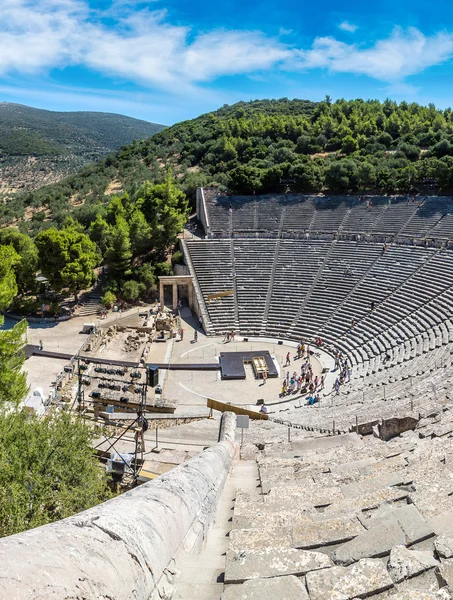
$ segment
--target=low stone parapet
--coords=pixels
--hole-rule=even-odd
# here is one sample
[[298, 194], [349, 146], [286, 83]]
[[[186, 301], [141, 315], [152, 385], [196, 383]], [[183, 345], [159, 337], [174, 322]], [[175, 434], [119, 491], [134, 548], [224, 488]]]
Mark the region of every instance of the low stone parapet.
[[0, 540], [0, 597], [21, 600], [93, 599], [138, 600], [156, 600], [166, 598], [175, 572], [173, 559], [179, 550], [194, 551], [200, 546], [214, 517], [218, 501], [234, 455], [235, 416], [224, 419], [221, 438], [218, 444], [154, 480], [113, 499], [69, 518]]

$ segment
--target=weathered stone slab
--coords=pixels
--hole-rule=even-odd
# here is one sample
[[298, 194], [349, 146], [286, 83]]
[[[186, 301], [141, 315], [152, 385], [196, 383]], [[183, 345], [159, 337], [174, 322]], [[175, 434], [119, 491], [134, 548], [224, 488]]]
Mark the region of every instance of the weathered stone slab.
[[390, 473], [367, 479], [358, 482], [345, 485], [340, 488], [345, 497], [354, 497], [362, 495], [370, 494], [381, 489], [397, 485], [406, 485], [413, 482], [410, 476], [403, 472], [404, 473]]
[[397, 546], [391, 549], [388, 570], [394, 582], [398, 583], [404, 580], [415, 576], [439, 565], [439, 563], [434, 557], [431, 551], [415, 551], [407, 549], [405, 546]]
[[305, 456], [309, 453], [313, 452], [317, 453], [327, 452], [333, 448], [342, 447], [362, 446], [363, 444], [361, 437], [354, 433], [349, 433], [341, 435], [329, 437], [309, 438], [309, 439], [293, 441], [291, 444], [293, 450], [303, 456]]
[[452, 596], [445, 587], [437, 592], [430, 592], [415, 590], [400, 592], [396, 594], [392, 594], [387, 600], [452, 600]]
[[338, 486], [326, 487], [320, 487], [318, 483], [310, 486], [291, 486], [272, 489], [267, 497], [269, 501], [277, 500], [281, 503], [297, 505], [297, 503], [307, 504], [316, 507], [328, 506], [338, 500], [344, 499], [344, 495]]
[[242, 460], [251, 460], [255, 459], [259, 451], [256, 445], [254, 444], [244, 444], [241, 448], [241, 456]]
[[433, 528], [427, 523], [414, 505], [407, 505], [397, 508], [387, 505], [378, 515], [368, 520], [362, 520], [362, 522], [367, 528], [385, 525], [391, 522], [399, 524], [403, 530], [406, 536], [406, 544], [413, 544], [433, 536], [434, 534]]
[[453, 537], [445, 535], [439, 535], [434, 542], [434, 547], [439, 556], [446, 559], [453, 558]]
[[309, 600], [308, 594], [304, 585], [297, 577], [291, 575], [283, 577], [269, 578], [249, 580], [240, 585], [232, 585], [227, 587], [222, 596], [222, 600]]
[[308, 509], [303, 507], [298, 508], [297, 506], [286, 508], [282, 502], [278, 504], [272, 504], [269, 511], [267, 505], [259, 504], [254, 511], [252, 507], [236, 509], [235, 506], [233, 521], [233, 527], [239, 529], [264, 528], [268, 526], [279, 527], [289, 527], [293, 524], [307, 519], [314, 512], [312, 506]]
[[378, 525], [363, 532], [353, 539], [340, 546], [333, 554], [333, 559], [336, 564], [348, 565], [361, 559], [368, 558], [381, 557], [387, 555], [394, 546], [406, 544], [406, 537], [398, 522], [393, 522], [382, 525]]
[[447, 511], [430, 519], [429, 523], [436, 535], [453, 535], [453, 511]]
[[269, 527], [265, 528], [243, 529], [234, 529], [230, 531], [229, 549], [239, 552], [244, 550], [259, 549], [270, 547], [292, 548], [292, 539], [289, 528]]
[[393, 587], [393, 583], [384, 565], [380, 560], [364, 559], [349, 567], [342, 567], [336, 566], [331, 568], [318, 571], [309, 572], [306, 577], [306, 582], [311, 600], [351, 600], [357, 597], [362, 598], [385, 591]]
[[241, 583], [247, 580], [265, 577], [278, 577], [286, 575], [302, 576], [311, 571], [332, 566], [331, 560], [324, 554], [317, 552], [301, 550], [280, 548], [267, 548], [265, 549], [236, 552], [229, 550], [227, 554], [225, 574], [225, 583]]
[[451, 590], [453, 590], [453, 559], [445, 559], [441, 564], [438, 570], [440, 577], [445, 583], [449, 588]]
[[305, 519], [304, 521], [293, 524], [291, 529], [294, 548], [311, 549], [322, 546], [341, 543], [352, 539], [364, 530], [362, 524], [356, 519], [337, 519], [319, 520]]
[[335, 474], [340, 473], [347, 473], [358, 470], [363, 470], [367, 467], [376, 463], [377, 459], [374, 457], [369, 457], [361, 459], [355, 461], [344, 463], [337, 465], [333, 465], [330, 467], [330, 471]]
[[406, 500], [408, 497], [408, 492], [394, 488], [385, 488], [373, 493], [353, 498], [349, 498], [335, 501], [334, 503], [324, 509], [324, 514], [327, 515], [332, 513], [337, 514], [345, 513], [352, 514], [359, 514], [363, 511], [367, 511], [376, 508], [381, 504], [385, 502], [394, 502]]

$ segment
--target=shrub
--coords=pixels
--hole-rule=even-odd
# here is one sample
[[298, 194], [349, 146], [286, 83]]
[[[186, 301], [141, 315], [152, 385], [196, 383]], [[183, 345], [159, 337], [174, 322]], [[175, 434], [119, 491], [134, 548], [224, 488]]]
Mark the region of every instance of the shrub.
[[177, 251], [173, 253], [171, 261], [173, 267], [177, 264], [184, 264], [184, 259], [183, 255], [181, 251]]
[[102, 300], [102, 302], [104, 306], [108, 309], [112, 307], [116, 301], [116, 296], [112, 291], [108, 291], [103, 295]]
[[134, 280], [130, 280], [125, 283], [122, 287], [121, 294], [123, 298], [127, 301], [133, 302], [133, 301], [137, 300], [140, 294], [140, 286], [138, 282]]

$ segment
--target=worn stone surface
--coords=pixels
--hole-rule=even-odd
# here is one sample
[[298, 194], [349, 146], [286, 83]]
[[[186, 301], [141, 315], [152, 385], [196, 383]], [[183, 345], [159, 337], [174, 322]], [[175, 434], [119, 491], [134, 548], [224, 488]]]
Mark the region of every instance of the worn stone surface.
[[298, 487], [294, 486], [272, 489], [268, 495], [269, 501], [277, 500], [281, 503], [297, 505], [299, 503], [307, 504], [315, 507], [327, 506], [338, 500], [344, 499], [344, 495], [338, 486], [333, 486], [329, 487], [323, 486], [314, 483], [310, 486]]
[[304, 523], [309, 515], [314, 512], [312, 507], [308, 508], [302, 507], [299, 508], [295, 507], [288, 509], [284, 504], [272, 505], [269, 511], [268, 506], [261, 503], [247, 508], [235, 509], [233, 521], [233, 527], [241, 529], [254, 528], [263, 528], [269, 525], [273, 527], [290, 527], [300, 522]]
[[453, 509], [442, 513], [432, 518], [429, 523], [433, 530], [437, 535], [442, 535], [444, 534], [453, 536]]
[[370, 559], [364, 559], [349, 567], [342, 567], [336, 566], [329, 569], [325, 569], [308, 573], [306, 577], [306, 582], [311, 600], [351, 600], [357, 597], [362, 598], [384, 591], [393, 587], [393, 583], [382, 561]]
[[336, 564], [348, 565], [361, 559], [366, 558], [380, 557], [387, 555], [394, 546], [406, 543], [406, 538], [403, 531], [397, 522], [389, 523], [375, 526], [363, 532], [353, 539], [343, 544], [333, 553], [332, 558]]
[[245, 550], [256, 549], [261, 549], [269, 547], [273, 547], [292, 548], [292, 537], [288, 528], [270, 527], [266, 528], [244, 529], [234, 529], [230, 531], [229, 549], [238, 552]]
[[229, 549], [227, 556], [225, 574], [225, 583], [240, 583], [250, 579], [254, 579], [262, 577], [277, 577], [285, 575], [292, 575], [301, 576], [313, 570], [326, 568], [332, 566], [331, 560], [323, 553], [302, 550], [278, 548], [266, 548], [266, 549], [235, 552]]
[[453, 537], [445, 535], [440, 535], [435, 539], [434, 543], [434, 547], [439, 556], [446, 559], [453, 557]]
[[398, 485], [405, 485], [412, 482], [412, 478], [402, 471], [397, 473], [390, 473], [367, 479], [358, 482], [345, 485], [340, 488], [345, 497], [356, 497], [365, 494], [369, 494], [387, 487]]
[[450, 590], [453, 591], [453, 559], [445, 559], [441, 564], [438, 570], [441, 580], [443, 580]]
[[335, 514], [344, 513], [355, 513], [359, 514], [363, 511], [369, 511], [376, 508], [381, 504], [385, 502], [400, 502], [405, 500], [409, 497], [407, 492], [396, 488], [385, 488], [375, 492], [361, 496], [339, 500], [324, 509], [324, 514], [335, 513]]
[[320, 519], [316, 520], [308, 519], [294, 524], [291, 528], [293, 546], [297, 548], [308, 549], [332, 544], [336, 544], [344, 542], [353, 538], [365, 530], [357, 519], [344, 519]]
[[366, 520], [361, 519], [363, 523], [367, 528], [381, 526], [392, 522], [400, 525], [406, 536], [406, 544], [413, 544], [433, 536], [434, 534], [432, 526], [427, 523], [414, 505], [408, 505], [397, 507], [390, 505], [385, 505], [373, 518]]
[[254, 444], [244, 444], [241, 448], [241, 456], [242, 460], [251, 460], [255, 459], [259, 451], [256, 445]]
[[416, 590], [412, 590], [403, 592], [399, 592], [388, 597], [388, 600], [452, 600], [452, 596], [446, 588], [445, 588], [435, 592], [429, 592]]
[[227, 587], [222, 596], [222, 600], [309, 600], [308, 594], [304, 585], [297, 577], [291, 575], [275, 578], [263, 578], [251, 580], [239, 585], [231, 585]]
[[403, 545], [392, 548], [389, 559], [388, 568], [390, 574], [394, 582], [398, 583], [402, 581], [439, 565], [439, 563], [434, 557], [431, 551], [421, 551], [409, 550]]

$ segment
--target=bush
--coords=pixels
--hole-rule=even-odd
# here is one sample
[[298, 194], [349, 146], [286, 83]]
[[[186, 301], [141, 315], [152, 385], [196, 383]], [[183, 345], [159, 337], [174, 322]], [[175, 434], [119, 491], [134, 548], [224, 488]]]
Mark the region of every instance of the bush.
[[169, 263], [165, 262], [155, 263], [155, 273], [157, 277], [162, 276], [173, 275], [173, 271], [172, 267]]
[[102, 298], [102, 302], [104, 306], [108, 309], [109, 309], [113, 306], [116, 301], [116, 296], [112, 291], [107, 291], [103, 296]]
[[134, 270], [133, 274], [135, 279], [139, 282], [144, 284], [146, 288], [154, 288], [156, 284], [156, 278], [155, 276], [154, 267], [150, 265], [152, 264], [146, 263]]
[[141, 291], [141, 286], [144, 284], [140, 284], [134, 280], [130, 280], [125, 283], [122, 288], [121, 294], [123, 298], [127, 301], [132, 302], [138, 299], [140, 295]]
[[177, 251], [173, 253], [171, 261], [173, 267], [177, 264], [184, 264], [184, 259], [183, 255], [181, 251]]

